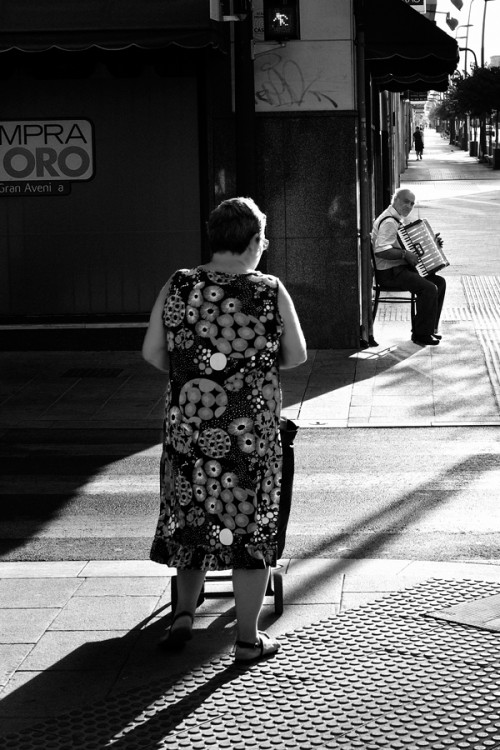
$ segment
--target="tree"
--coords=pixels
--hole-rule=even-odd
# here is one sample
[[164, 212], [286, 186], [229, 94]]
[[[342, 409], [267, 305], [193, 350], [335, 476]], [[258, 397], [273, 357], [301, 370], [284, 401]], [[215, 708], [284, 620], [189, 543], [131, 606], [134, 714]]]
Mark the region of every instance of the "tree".
[[500, 67], [476, 67], [471, 75], [460, 79], [455, 83], [457, 108], [461, 115], [469, 114], [474, 117], [484, 117], [493, 113], [491, 112], [500, 110]]
[[482, 66], [475, 68], [472, 75], [461, 79], [457, 86], [457, 102], [460, 110], [464, 113], [481, 120], [480, 135], [480, 158], [483, 159], [486, 152], [486, 118], [491, 116], [496, 111], [496, 129], [498, 133], [498, 113], [500, 109], [500, 68], [495, 66], [491, 67]]
[[450, 84], [443, 100], [436, 104], [432, 109], [430, 113], [430, 117], [438, 119], [447, 123], [446, 129], [450, 134], [450, 142], [453, 142], [455, 135], [456, 118], [461, 116], [457, 104], [457, 92], [456, 88], [457, 80], [455, 77]]

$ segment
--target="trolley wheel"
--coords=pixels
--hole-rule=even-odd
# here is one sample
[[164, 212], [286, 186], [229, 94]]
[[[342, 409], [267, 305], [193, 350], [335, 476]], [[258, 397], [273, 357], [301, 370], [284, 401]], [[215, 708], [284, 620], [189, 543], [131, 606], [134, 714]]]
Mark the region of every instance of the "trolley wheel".
[[283, 612], [284, 607], [283, 604], [283, 581], [282, 574], [278, 572], [279, 573], [273, 573], [274, 599], [274, 609], [276, 614], [281, 615]]

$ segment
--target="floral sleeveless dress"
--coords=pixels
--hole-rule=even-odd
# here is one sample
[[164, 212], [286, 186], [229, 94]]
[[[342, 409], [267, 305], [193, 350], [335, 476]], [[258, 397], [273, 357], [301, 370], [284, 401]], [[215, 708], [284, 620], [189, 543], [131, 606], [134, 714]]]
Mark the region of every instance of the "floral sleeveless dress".
[[151, 551], [151, 560], [181, 569], [222, 570], [234, 568], [259, 568], [276, 565], [276, 541], [282, 465], [282, 453], [279, 429], [281, 399], [278, 360], [282, 323], [278, 310], [278, 279], [256, 272], [234, 275], [196, 268], [176, 272], [171, 279], [163, 313], [170, 364], [170, 372], [165, 405], [164, 438], [161, 462], [161, 502], [159, 519]]

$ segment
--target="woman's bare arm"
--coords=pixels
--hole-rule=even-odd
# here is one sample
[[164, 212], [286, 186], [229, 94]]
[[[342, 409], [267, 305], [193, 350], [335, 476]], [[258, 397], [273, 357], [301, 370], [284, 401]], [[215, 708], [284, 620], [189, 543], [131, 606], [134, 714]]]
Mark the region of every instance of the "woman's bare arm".
[[301, 364], [307, 360], [307, 352], [306, 343], [296, 311], [292, 300], [288, 292], [280, 281], [278, 283], [278, 306], [281, 317], [283, 321], [284, 330], [280, 341], [280, 356], [279, 361], [281, 369], [291, 369]]
[[170, 279], [161, 290], [156, 300], [151, 312], [149, 324], [142, 347], [142, 355], [145, 360], [156, 368], [164, 372], [168, 372], [169, 366], [169, 360], [165, 338], [165, 330], [163, 322], [163, 310], [170, 285]]

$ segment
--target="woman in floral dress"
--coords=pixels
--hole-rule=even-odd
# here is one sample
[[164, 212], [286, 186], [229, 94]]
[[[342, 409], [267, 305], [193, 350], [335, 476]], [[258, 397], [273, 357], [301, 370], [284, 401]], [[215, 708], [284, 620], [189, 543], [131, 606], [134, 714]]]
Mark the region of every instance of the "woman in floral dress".
[[305, 342], [292, 300], [278, 278], [255, 271], [268, 242], [264, 237], [266, 217], [249, 197], [223, 201], [209, 216], [208, 235], [212, 256], [208, 264], [175, 272], [161, 291], [154, 306], [143, 347], [143, 357], [154, 366], [169, 373], [165, 410], [163, 455], [161, 461], [161, 509], [150, 558], [178, 570], [178, 601], [172, 624], [161, 645], [176, 649], [190, 639], [197, 600], [207, 571], [232, 569], [237, 621], [236, 660], [249, 661], [279, 650], [279, 643], [257, 629], [271, 565], [276, 565], [277, 527], [282, 459], [279, 425], [281, 401], [279, 370], [299, 365], [306, 360]]

